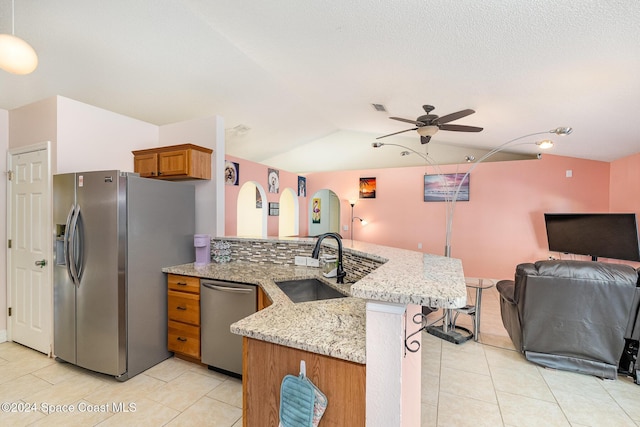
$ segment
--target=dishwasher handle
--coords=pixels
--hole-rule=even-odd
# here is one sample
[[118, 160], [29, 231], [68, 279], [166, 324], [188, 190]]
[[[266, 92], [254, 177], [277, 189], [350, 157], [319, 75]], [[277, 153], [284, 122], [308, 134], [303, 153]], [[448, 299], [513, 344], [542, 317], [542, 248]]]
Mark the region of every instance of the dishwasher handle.
[[218, 285], [210, 283], [207, 283], [203, 282], [202, 285], [207, 288], [210, 289], [224, 292], [237, 293], [245, 294], [253, 292], [255, 290], [248, 288], [244, 288], [225, 286]]

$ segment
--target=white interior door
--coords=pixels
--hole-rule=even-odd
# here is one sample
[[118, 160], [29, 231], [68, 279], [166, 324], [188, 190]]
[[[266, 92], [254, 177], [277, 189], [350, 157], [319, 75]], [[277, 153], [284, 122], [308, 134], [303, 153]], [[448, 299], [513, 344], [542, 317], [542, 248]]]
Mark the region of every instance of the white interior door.
[[9, 168], [11, 172], [8, 191], [8, 204], [9, 238], [12, 246], [8, 249], [8, 272], [10, 316], [8, 320], [10, 339], [14, 341], [49, 355], [51, 354], [52, 308], [52, 279], [50, 262], [52, 253], [51, 234], [51, 199], [49, 150], [48, 145], [32, 151], [16, 153], [10, 151], [8, 158]]

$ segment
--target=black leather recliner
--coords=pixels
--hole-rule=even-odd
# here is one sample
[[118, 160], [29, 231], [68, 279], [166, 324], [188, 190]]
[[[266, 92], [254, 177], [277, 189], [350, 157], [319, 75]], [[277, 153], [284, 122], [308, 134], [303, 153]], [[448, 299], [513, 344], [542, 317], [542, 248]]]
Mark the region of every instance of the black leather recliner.
[[616, 379], [618, 365], [625, 342], [637, 329], [640, 321], [638, 311], [639, 300], [637, 291], [638, 271], [628, 265], [569, 260], [563, 261], [554, 260], [521, 264], [516, 267], [515, 280], [502, 280], [496, 285], [500, 296], [501, 316], [505, 327], [516, 349], [524, 354], [527, 360], [547, 367], [578, 372], [610, 379]]

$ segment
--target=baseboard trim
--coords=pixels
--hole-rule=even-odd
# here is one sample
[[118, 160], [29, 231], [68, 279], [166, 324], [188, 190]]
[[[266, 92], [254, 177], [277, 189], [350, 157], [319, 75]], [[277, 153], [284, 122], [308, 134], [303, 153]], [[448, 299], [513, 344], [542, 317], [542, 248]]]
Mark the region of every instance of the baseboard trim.
[[0, 330], [0, 343], [2, 343], [7, 341], [7, 331], [6, 329], [4, 330]]

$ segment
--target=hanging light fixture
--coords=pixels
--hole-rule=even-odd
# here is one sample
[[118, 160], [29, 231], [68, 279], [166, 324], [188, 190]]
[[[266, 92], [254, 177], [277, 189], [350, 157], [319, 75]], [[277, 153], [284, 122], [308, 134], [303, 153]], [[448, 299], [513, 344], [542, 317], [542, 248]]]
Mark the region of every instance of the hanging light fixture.
[[22, 75], [28, 74], [34, 71], [38, 64], [38, 59], [35, 51], [28, 43], [20, 38], [15, 36], [14, 11], [14, 0], [12, 0], [12, 34], [0, 34], [0, 67], [10, 73]]

